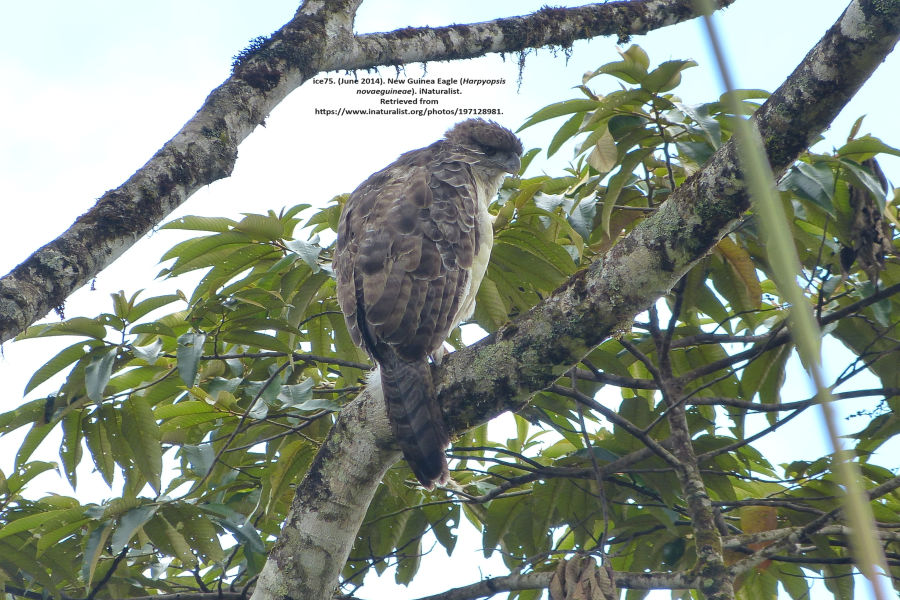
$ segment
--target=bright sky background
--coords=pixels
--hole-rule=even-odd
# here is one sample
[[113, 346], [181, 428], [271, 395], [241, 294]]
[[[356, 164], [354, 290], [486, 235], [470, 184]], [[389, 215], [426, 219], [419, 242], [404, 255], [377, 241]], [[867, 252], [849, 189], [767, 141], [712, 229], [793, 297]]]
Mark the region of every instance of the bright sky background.
[[[79, 2], [15, 2], [5, 6], [0, 29], [0, 74], [5, 86], [0, 101], [0, 197], [5, 214], [0, 223], [0, 274], [7, 272], [37, 248], [60, 234], [106, 190], [117, 187], [152, 156], [200, 106], [206, 95], [229, 75], [231, 59], [253, 38], [276, 30], [294, 14], [298, 1], [174, 0], [140, 3], [86, 0]], [[233, 176], [200, 191], [170, 217], [192, 214], [238, 217], [240, 212], [261, 212], [301, 203], [321, 205], [337, 194], [348, 191], [403, 152], [435, 141], [454, 121], [454, 117], [315, 117], [314, 107], [361, 105], [350, 89], [305, 85], [288, 97], [241, 147]], [[775, 89], [844, 10], [845, 0], [740, 0], [717, 18], [738, 87]], [[508, 84], [478, 91], [467, 87], [459, 106], [503, 108], [499, 121], [515, 130], [532, 112], [549, 103], [574, 97], [582, 74], [618, 57], [614, 38], [576, 43], [569, 60], [546, 49], [528, 54], [518, 87], [517, 56], [427, 65], [427, 76], [505, 77]], [[545, 4], [544, 0], [457, 0], [453, 2], [366, 0], [359, 12], [355, 29], [363, 34], [402, 27], [474, 22], [531, 12]], [[173, 287], [172, 282], [153, 282], [159, 256], [182, 236], [168, 231], [149, 235], [97, 278], [94, 290], [82, 289], [66, 302], [66, 316], [93, 315], [110, 307], [109, 293], [122, 289], [129, 293], [142, 288], [155, 295]], [[695, 59], [701, 66], [687, 71], [678, 92], [688, 104], [715, 99], [722, 90], [699, 22], [691, 22], [632, 38], [648, 52], [653, 65], [669, 59]], [[825, 148], [841, 145], [856, 117], [867, 114], [862, 130], [900, 147], [895, 101], [900, 60], [895, 54], [886, 61], [826, 133]], [[19, 404], [29, 375], [66, 342], [53, 338], [5, 345], [0, 359], [1, 413]], [[403, 596], [411, 598], [476, 581], [482, 575], [503, 574], [506, 569], [482, 563], [480, 572], [470, 564], [479, 540], [471, 535], [461, 541], [452, 563], [443, 560], [429, 575], [423, 573]], [[818, 426], [809, 420], [783, 433], [771, 450], [795, 458], [817, 456], [824, 452]], [[529, 129], [520, 134], [526, 148], [544, 146], [561, 121]], [[383, 577], [384, 589], [368, 583], [361, 595], [372, 599], [396, 593], [391, 577]], [[103, 486], [79, 486], [79, 496], [98, 502], [109, 493]], [[900, 180], [900, 159], [885, 158], [882, 166], [896, 185]], [[44, 478], [42, 484], [59, 493], [72, 494], [67, 482]], [[13, 451], [12, 438], [0, 457], [0, 468], [9, 473]], [[809, 397], [804, 383], [785, 393], [787, 401]], [[846, 363], [832, 352], [825, 359], [834, 372]], [[546, 169], [553, 173], [570, 157], [563, 151]], [[407, 66], [405, 77], [422, 77], [422, 65]], [[36, 397], [54, 390], [52, 385], [39, 388]], [[379, 72], [384, 77], [396, 75], [392, 68]], [[586, 2], [556, 2], [568, 6]], [[48, 456], [57, 450], [46, 444]]]

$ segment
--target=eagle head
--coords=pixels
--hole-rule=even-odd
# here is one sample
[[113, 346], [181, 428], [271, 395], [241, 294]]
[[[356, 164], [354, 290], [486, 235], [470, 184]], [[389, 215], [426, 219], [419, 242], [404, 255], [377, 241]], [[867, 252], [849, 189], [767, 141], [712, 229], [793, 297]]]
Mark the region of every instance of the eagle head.
[[523, 149], [521, 142], [516, 135], [496, 122], [477, 118], [473, 118], [458, 123], [446, 132], [445, 139], [449, 142], [480, 155], [481, 166], [512, 174], [518, 173], [521, 165], [520, 159]]

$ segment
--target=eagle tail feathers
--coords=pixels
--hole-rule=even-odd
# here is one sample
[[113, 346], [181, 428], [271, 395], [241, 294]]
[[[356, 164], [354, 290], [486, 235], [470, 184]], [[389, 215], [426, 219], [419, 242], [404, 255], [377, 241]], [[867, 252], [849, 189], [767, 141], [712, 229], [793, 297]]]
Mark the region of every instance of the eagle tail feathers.
[[441, 409], [436, 399], [429, 363], [424, 359], [417, 361], [406, 361], [389, 347], [378, 353], [382, 389], [389, 418], [396, 439], [409, 466], [420, 483], [430, 490], [435, 482], [444, 483], [449, 477], [448, 466], [444, 451], [449, 444], [449, 439]]

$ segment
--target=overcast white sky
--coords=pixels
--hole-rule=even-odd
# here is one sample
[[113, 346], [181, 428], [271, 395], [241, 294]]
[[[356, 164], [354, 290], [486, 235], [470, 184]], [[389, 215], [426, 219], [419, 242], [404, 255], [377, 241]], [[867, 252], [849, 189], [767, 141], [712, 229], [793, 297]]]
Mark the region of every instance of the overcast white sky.
[[[296, 11], [297, 0], [270, 0], [252, 3], [238, 0], [163, 0], [151, 3], [87, 0], [8, 3], [0, 29], [0, 76], [4, 83], [0, 101], [0, 194], [4, 215], [0, 222], [0, 273], [5, 273], [64, 230], [104, 192], [121, 184], [190, 118], [210, 91], [228, 76], [231, 60], [253, 38], [277, 30]], [[230, 216], [305, 203], [321, 205], [337, 194], [350, 191], [363, 179], [407, 150], [429, 144], [453, 123], [454, 117], [326, 117], [314, 115], [314, 107], [356, 104], [348, 89], [307, 84], [292, 94], [242, 146], [233, 176], [196, 193], [173, 217], [185, 214]], [[775, 89], [847, 6], [844, 0], [740, 0], [718, 18], [738, 87]], [[519, 88], [516, 56], [427, 65], [428, 77], [504, 77], [508, 84], [478, 91], [467, 88], [458, 105], [502, 108], [501, 122], [515, 130], [532, 112], [549, 103], [575, 96], [581, 74], [616, 58], [615, 39], [576, 43], [569, 60], [545, 49], [528, 55]], [[457, 0], [453, 2], [365, 0], [355, 26], [360, 33], [391, 30], [398, 27], [472, 22], [531, 12], [546, 3], [542, 0]], [[66, 304], [66, 316], [93, 315], [109, 307], [109, 293], [119, 290], [159, 293], [173, 284], [151, 281], [160, 255], [180, 238], [176, 232], [150, 234], [97, 278], [95, 290], [80, 289]], [[713, 100], [721, 90], [700, 24], [691, 22], [632, 39], [648, 51], [652, 63], [681, 58], [694, 58], [701, 66], [687, 71], [679, 93], [688, 104]], [[825, 147], [840, 145], [856, 117], [867, 114], [862, 132], [872, 132], [894, 146], [900, 145], [895, 103], [900, 60], [895, 54], [884, 64], [840, 116], [826, 136]], [[58, 338], [5, 345], [0, 359], [1, 413], [19, 404], [28, 376], [63, 344]], [[446, 562], [430, 577], [420, 577], [405, 596], [410, 598], [477, 580], [479, 573], [463, 566], [454, 573]], [[822, 448], [808, 423], [783, 437], [815, 456]], [[545, 146], [558, 122], [522, 132], [525, 147]], [[900, 160], [888, 158], [883, 163], [890, 179], [900, 183]], [[66, 482], [46, 482], [60, 493], [71, 494]], [[423, 76], [421, 64], [407, 67], [406, 77]], [[563, 151], [547, 170], [559, 168], [569, 156]], [[8, 472], [11, 451], [0, 457], [0, 468]], [[103, 488], [85, 491], [99, 501], [106, 493]], [[796, 389], [796, 399], [807, 397], [806, 389]], [[394, 76], [394, 69], [381, 69], [381, 76]], [[374, 598], [382, 595], [373, 589], [362, 595]], [[38, 395], [53, 391], [50, 386], [38, 389]], [[568, 6], [586, 2], [556, 2]]]

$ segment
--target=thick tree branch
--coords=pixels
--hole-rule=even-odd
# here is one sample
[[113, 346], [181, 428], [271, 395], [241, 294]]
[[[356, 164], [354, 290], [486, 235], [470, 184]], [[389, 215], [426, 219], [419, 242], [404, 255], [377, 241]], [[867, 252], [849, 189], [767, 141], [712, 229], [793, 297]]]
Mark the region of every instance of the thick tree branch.
[[[750, 206], [732, 142], [724, 144], [701, 171], [686, 181], [657, 212], [611, 249], [603, 260], [580, 272], [541, 304], [479, 343], [447, 357], [434, 377], [451, 431], [460, 432], [506, 411], [524, 407], [533, 393], [548, 387], [620, 326], [668, 291], [681, 276], [711, 249]], [[399, 454], [385, 449], [390, 437], [382, 404], [367, 395], [344, 408], [335, 429], [321, 448], [319, 456], [298, 488], [294, 505], [254, 594], [255, 598], [327, 598], [347, 555], [339, 552], [333, 538], [345, 538], [347, 550], [381, 476]], [[856, 0], [752, 120], [765, 142], [773, 169], [782, 173], [830, 122], [889, 53], [900, 36], [900, 5]], [[371, 487], [352, 491], [355, 502], [336, 502], [330, 489], [346, 478], [347, 468], [362, 472], [357, 484]], [[320, 511], [328, 511], [331, 527], [324, 529]], [[629, 587], [617, 577], [620, 587]]]
[[[7, 341], [53, 309], [59, 309], [70, 294], [93, 278], [199, 189], [231, 174], [240, 144], [288, 94], [319, 72], [476, 57], [496, 52], [512, 52], [549, 45], [569, 47], [574, 41], [604, 35], [627, 37], [697, 17], [692, 0], [635, 0], [594, 4], [576, 8], [547, 8], [530, 15], [474, 24], [435, 28], [410, 28], [388, 33], [353, 36], [352, 27], [356, 11], [363, 0], [305, 0], [293, 19], [263, 43], [246, 50], [238, 60], [232, 76], [210, 94], [196, 114], [152, 158], [121, 186], [106, 193], [62, 235], [45, 245], [0, 280], [0, 343]], [[716, 7], [728, 6], [735, 0], [717, 0]]]

